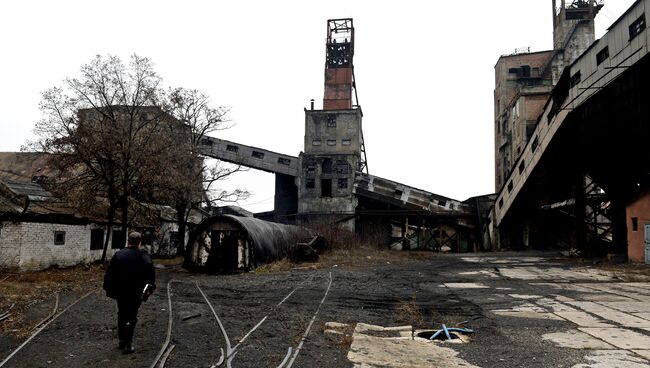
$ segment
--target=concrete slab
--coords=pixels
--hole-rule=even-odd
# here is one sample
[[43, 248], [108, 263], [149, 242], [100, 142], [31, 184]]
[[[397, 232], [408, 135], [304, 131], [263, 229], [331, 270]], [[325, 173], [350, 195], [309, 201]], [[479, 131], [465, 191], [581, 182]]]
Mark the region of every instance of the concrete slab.
[[517, 294], [507, 294], [511, 297], [517, 299], [522, 299], [526, 300], [531, 299], [538, 299], [542, 297], [539, 295], [535, 295]]
[[650, 313], [650, 303], [643, 302], [637, 301], [628, 301], [626, 302], [606, 302], [600, 303], [606, 306], [628, 313]]
[[445, 283], [444, 285], [449, 288], [462, 289], [470, 289], [485, 288], [489, 288], [489, 286], [479, 283]]
[[378, 367], [422, 368], [436, 366], [478, 368], [457, 357], [458, 353], [454, 350], [420, 338], [414, 339], [401, 337], [391, 338], [372, 336], [357, 332], [368, 327], [358, 328], [357, 325], [347, 357], [355, 367], [371, 368]]
[[596, 327], [600, 328], [615, 327], [585, 312], [577, 311], [559, 311], [553, 313], [577, 325], [583, 327]]
[[593, 292], [593, 289], [591, 289], [580, 286], [570, 283], [530, 283], [530, 285], [537, 286], [541, 286], [550, 287], [554, 289], [571, 291], [582, 292]]
[[593, 328], [581, 327], [579, 330], [604, 341], [619, 348], [629, 350], [635, 349], [636, 350], [644, 350], [650, 347], [650, 336], [644, 335], [630, 330], [619, 328]]
[[650, 350], [631, 350], [638, 355], [639, 355], [646, 359], [650, 360]]
[[603, 319], [617, 323], [625, 327], [646, 328], [650, 328], [650, 321], [605, 306], [598, 303], [590, 302], [577, 301], [575, 302], [568, 303], [590, 313], [594, 314], [603, 318]]
[[649, 361], [636, 355], [631, 352], [623, 350], [598, 350], [590, 352], [585, 358], [590, 363], [586, 364], [578, 364], [573, 366], [572, 368], [610, 368], [614, 367], [619, 368], [647, 368], [650, 363]]
[[637, 316], [636, 317], [644, 319], [650, 321], [650, 313], [648, 312], [644, 312], [642, 313], [634, 313], [633, 315]]
[[493, 310], [492, 313], [500, 316], [521, 318], [538, 319], [559, 320], [563, 320], [562, 318], [552, 313], [525, 311], [500, 310], [499, 310]]
[[599, 283], [592, 284], [578, 284], [586, 288], [603, 292], [623, 296], [638, 301], [646, 302], [650, 303], [650, 296], [636, 293], [632, 293], [628, 290], [622, 289], [615, 283], [609, 283], [605, 284]]
[[548, 340], [553, 342], [559, 346], [562, 347], [577, 349], [615, 349], [614, 346], [583, 332], [576, 330], [567, 330], [569, 331], [544, 334], [542, 337], [543, 340]]

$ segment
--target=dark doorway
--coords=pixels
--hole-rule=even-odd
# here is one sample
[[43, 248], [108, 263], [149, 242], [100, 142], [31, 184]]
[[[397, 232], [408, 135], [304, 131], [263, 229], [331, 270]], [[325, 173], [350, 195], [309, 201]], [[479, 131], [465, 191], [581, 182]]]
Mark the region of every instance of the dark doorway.
[[322, 179], [321, 182], [321, 197], [332, 197], [332, 179]]

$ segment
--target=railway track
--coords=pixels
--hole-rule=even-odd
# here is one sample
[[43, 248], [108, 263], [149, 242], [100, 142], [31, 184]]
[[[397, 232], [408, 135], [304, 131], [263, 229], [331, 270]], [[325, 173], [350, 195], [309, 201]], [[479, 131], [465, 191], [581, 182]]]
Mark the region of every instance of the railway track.
[[53, 310], [47, 317], [42, 320], [32, 329], [33, 333], [20, 345], [15, 349], [0, 363], [0, 367], [2, 367], [6, 364], [22, 349], [26, 346], [47, 327], [53, 322], [75, 305], [89, 296], [93, 293], [97, 292], [97, 290], [91, 290], [77, 299], [73, 301], [69, 304], [62, 310], [58, 311], [59, 303], [59, 296], [57, 292], [56, 297], [55, 305]]
[[[268, 320], [273, 317], [274, 313], [293, 296], [299, 289], [304, 287], [304, 285], [312, 282], [315, 276], [311, 275], [297, 285], [280, 301], [270, 306], [266, 314], [249, 330], [244, 335], [237, 343], [233, 345], [222, 320], [208, 296], [197, 281], [194, 285], [210, 310], [220, 333], [223, 338], [225, 346], [218, 347], [221, 353], [219, 358], [211, 364], [211, 368], [223, 367], [232, 368], [234, 358], [236, 357], [243, 345], [250, 341], [252, 335]], [[151, 362], [150, 368], [164, 368], [171, 351], [176, 347], [171, 344], [173, 329], [173, 321], [172, 284], [181, 282], [173, 279], [167, 283], [168, 325], [165, 340], [152, 364]], [[332, 283], [331, 271], [328, 276], [328, 283], [325, 291], [303, 334], [301, 339], [296, 347], [290, 346], [284, 358], [277, 367], [280, 368], [290, 368], [294, 363], [303, 346], [320, 311], [329, 293]]]

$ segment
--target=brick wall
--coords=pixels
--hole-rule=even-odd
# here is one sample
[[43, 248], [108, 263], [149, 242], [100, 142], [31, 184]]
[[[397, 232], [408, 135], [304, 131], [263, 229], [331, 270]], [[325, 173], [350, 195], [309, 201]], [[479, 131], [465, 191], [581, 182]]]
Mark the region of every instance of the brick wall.
[[[90, 234], [92, 228], [100, 228], [95, 225], [72, 225], [45, 223], [32, 223], [28, 222], [14, 223], [4, 222], [0, 231], [0, 268], [11, 268], [23, 271], [39, 270], [54, 266], [70, 266], [89, 263], [101, 259], [102, 250], [90, 250]], [[64, 232], [64, 243], [60, 245], [55, 245], [55, 233], [58, 231]], [[107, 257], [112, 257], [112, 251], [109, 246]]]
[[[632, 262], [639, 263], [643, 263], [645, 259], [644, 227], [646, 224], [650, 224], [650, 190], [644, 193], [635, 201], [627, 206], [626, 213], [628, 248], [628, 259]], [[636, 224], [636, 229], [634, 228], [633, 219], [634, 217]]]

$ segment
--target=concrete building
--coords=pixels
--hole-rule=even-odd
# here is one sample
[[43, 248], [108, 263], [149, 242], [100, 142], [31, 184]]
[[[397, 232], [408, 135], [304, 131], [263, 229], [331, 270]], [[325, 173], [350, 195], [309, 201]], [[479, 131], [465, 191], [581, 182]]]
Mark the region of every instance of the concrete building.
[[575, 0], [569, 3], [563, 0], [558, 3], [552, 0], [554, 50], [535, 52], [515, 52], [514, 54], [501, 56], [495, 66], [494, 116], [495, 146], [495, 191], [500, 191], [505, 184], [505, 180], [513, 170], [515, 162], [530, 139], [552, 90], [559, 80], [564, 68], [577, 59], [595, 41], [595, 17], [603, 4], [594, 0]]
[[[354, 68], [355, 33], [352, 19], [332, 19], [327, 21], [325, 75], [322, 111], [314, 109], [313, 99], [310, 109], [305, 109], [304, 134], [304, 150], [297, 157], [206, 136], [201, 142], [204, 155], [276, 174], [274, 211], [255, 215], [269, 221], [307, 225], [338, 226], [355, 232], [368, 241], [378, 244], [387, 245], [398, 241], [403, 243], [403, 249], [439, 249], [446, 244], [454, 251], [469, 251], [487, 246], [482, 241], [483, 225], [488, 215], [484, 205], [478, 206], [476, 201], [462, 202], [369, 174], [363, 134], [363, 114], [356, 95]], [[493, 197], [484, 197], [489, 203]]]
[[[21, 271], [30, 271], [43, 269], [54, 266], [70, 266], [95, 262], [101, 259], [105, 239], [109, 237], [107, 256], [109, 260], [114, 251], [126, 247], [126, 236], [121, 232], [121, 223], [115, 223], [109, 235], [107, 227], [105, 203], [99, 199], [81, 212], [60, 199], [53, 196], [44, 186], [49, 176], [53, 174], [48, 166], [48, 155], [40, 153], [26, 152], [0, 152], [0, 269], [13, 269]], [[155, 204], [146, 204], [133, 202], [134, 212], [138, 214], [132, 219], [133, 229], [143, 233], [143, 246], [150, 253], [157, 256], [174, 256], [176, 252], [178, 229], [175, 210], [171, 207]], [[190, 214], [187, 225], [191, 228], [202, 220], [204, 214], [194, 209]]]
[[[538, 247], [561, 246], [573, 247], [588, 255], [627, 254], [631, 261], [649, 260], [650, 242], [650, 197], [647, 192], [650, 185], [650, 152], [646, 149], [650, 136], [649, 112], [650, 58], [648, 48], [650, 37], [646, 23], [650, 0], [638, 0], [610, 26], [601, 39], [595, 41], [574, 60], [564, 67], [522, 152], [511, 164], [498, 191], [492, 219], [496, 244], [515, 247]], [[592, 9], [580, 9], [588, 4], [584, 1], [570, 5], [563, 14], [569, 20], [583, 15], [585, 25], [590, 26], [590, 18], [599, 8], [599, 4], [591, 2]], [[583, 38], [572, 45], [578, 45], [591, 36], [585, 29]]]

